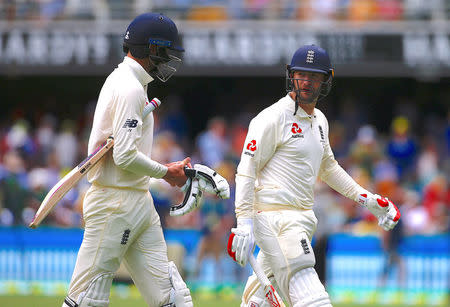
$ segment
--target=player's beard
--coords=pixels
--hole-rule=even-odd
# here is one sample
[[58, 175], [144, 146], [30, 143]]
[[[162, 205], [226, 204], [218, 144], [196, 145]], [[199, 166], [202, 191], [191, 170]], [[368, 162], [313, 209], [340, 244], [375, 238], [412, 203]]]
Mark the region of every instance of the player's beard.
[[309, 84], [301, 84], [301, 81], [306, 81], [302, 79], [293, 79], [293, 84], [294, 91], [296, 95], [296, 99], [297, 103], [308, 104], [310, 104], [316, 102], [320, 94], [321, 86], [320, 84], [316, 89], [313, 82], [317, 82], [315, 81], [310, 81]]
[[295, 90], [296, 98], [297, 103], [304, 104], [310, 104], [316, 102], [320, 93], [320, 88], [315, 90], [312, 87], [307, 90], [305, 89], [301, 89]]

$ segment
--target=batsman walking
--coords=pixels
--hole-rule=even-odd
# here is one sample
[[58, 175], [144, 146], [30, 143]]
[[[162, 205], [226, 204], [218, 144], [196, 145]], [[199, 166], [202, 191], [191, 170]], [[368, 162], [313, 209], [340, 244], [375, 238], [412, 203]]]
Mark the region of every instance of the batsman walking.
[[[311, 240], [316, 228], [317, 220], [312, 209], [314, 201], [314, 186], [318, 177], [338, 192], [366, 207], [378, 218], [379, 225], [386, 230], [392, 229], [397, 223], [400, 217], [400, 213], [396, 206], [389, 200], [366, 190], [356, 183], [335, 160], [328, 138], [329, 128], [327, 119], [321, 111], [315, 108], [319, 98], [327, 95], [330, 91], [334, 74], [328, 54], [324, 49], [314, 45], [306, 45], [296, 51], [286, 71], [286, 81], [287, 95], [261, 112], [251, 121], [236, 176], [236, 197], [235, 202], [237, 221], [237, 227], [232, 229], [232, 244], [230, 254], [240, 265], [245, 266], [256, 242], [260, 248], [258, 260], [284, 300], [292, 307], [331, 307], [331, 301], [314, 268], [315, 258], [311, 244]], [[269, 306], [264, 296], [264, 292], [255, 275], [251, 275], [248, 280], [243, 294], [241, 307]]]
[[83, 208], [85, 227], [84, 237], [79, 251], [68, 293], [62, 307], [108, 306], [111, 285], [114, 274], [123, 260], [134, 282], [148, 305], [153, 307], [166, 306], [188, 307], [193, 305], [190, 293], [173, 262], [168, 262], [167, 249], [160, 223], [149, 189], [150, 178], [162, 178], [173, 186], [183, 186], [187, 179], [183, 170], [186, 165], [190, 166], [190, 158], [164, 165], [151, 159], [154, 120], [152, 113], [143, 119], [142, 113], [145, 106], [149, 101], [147, 95], [147, 86], [155, 77], [165, 82], [175, 73], [181, 60], [172, 53], [185, 51], [177, 45], [178, 33], [175, 23], [169, 18], [161, 14], [147, 13], [134, 18], [124, 36], [123, 48], [126, 55], [123, 61], [107, 78], [100, 93], [94, 116], [93, 125], [89, 140], [89, 153], [112, 135], [116, 144], [88, 174], [88, 180], [92, 184], [85, 197]]

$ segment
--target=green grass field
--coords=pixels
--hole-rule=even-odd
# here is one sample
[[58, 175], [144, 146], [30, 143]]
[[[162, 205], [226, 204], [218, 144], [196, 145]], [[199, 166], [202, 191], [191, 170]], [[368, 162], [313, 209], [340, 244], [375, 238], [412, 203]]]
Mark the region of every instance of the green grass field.
[[[0, 306], [5, 307], [51, 307], [55, 306], [58, 307], [62, 305], [63, 297], [28, 296], [0, 296]], [[194, 307], [239, 307], [240, 301], [236, 300], [211, 299], [202, 299], [194, 297]], [[110, 307], [148, 307], [142, 299], [121, 299], [114, 296], [111, 300]], [[376, 307], [381, 305], [366, 304], [362, 305], [346, 304], [332, 305], [335, 307]], [[411, 305], [389, 305], [389, 307], [411, 307]]]

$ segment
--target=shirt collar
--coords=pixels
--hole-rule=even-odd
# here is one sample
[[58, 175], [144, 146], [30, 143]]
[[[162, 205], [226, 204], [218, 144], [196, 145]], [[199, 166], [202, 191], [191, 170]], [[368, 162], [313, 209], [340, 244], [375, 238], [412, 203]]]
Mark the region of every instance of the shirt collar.
[[[294, 101], [288, 93], [286, 96], [286, 109], [290, 111], [293, 115], [295, 111], [295, 104], [298, 103]], [[304, 109], [299, 106], [297, 111], [296, 116], [297, 116], [301, 118], [307, 118], [316, 117], [316, 115], [315, 108], [312, 115], [307, 114], [304, 110]]]
[[145, 86], [152, 81], [153, 81], [153, 79], [145, 70], [140, 64], [133, 59], [125, 55], [123, 63], [130, 67], [132, 71], [136, 77], [143, 86]]

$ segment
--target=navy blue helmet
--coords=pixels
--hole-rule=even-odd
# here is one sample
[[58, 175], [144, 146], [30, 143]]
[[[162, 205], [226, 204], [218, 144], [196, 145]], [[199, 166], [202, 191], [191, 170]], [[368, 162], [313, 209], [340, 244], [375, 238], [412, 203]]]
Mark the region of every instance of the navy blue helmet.
[[286, 88], [287, 92], [295, 91], [297, 93], [296, 98], [300, 97], [300, 93], [302, 90], [294, 86], [294, 82], [303, 80], [293, 78], [294, 72], [299, 71], [319, 73], [324, 74], [324, 81], [321, 81], [321, 86], [311, 97], [308, 101], [301, 101], [304, 103], [310, 103], [321, 97], [325, 97], [330, 92], [334, 73], [329, 56], [325, 50], [315, 45], [306, 45], [299, 48], [293, 55], [290, 65], [287, 65], [286, 74]]
[[168, 17], [162, 14], [154, 13], [145, 13], [138, 16], [130, 23], [124, 36], [123, 51], [126, 53], [130, 52], [133, 57], [142, 59], [149, 56], [154, 66], [150, 74], [154, 75], [164, 82], [168, 80], [173, 74], [181, 62], [179, 58], [169, 54], [169, 51], [175, 51], [182, 52], [185, 50], [178, 44], [179, 40], [178, 30], [174, 22]]

